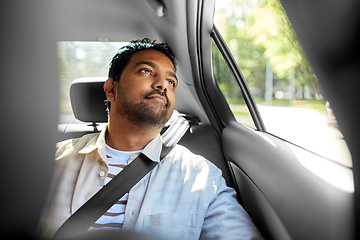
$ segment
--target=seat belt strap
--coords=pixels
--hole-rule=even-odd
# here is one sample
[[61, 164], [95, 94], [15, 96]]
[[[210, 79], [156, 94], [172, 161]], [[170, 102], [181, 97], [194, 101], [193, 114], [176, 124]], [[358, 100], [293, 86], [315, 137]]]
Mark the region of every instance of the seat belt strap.
[[[118, 174], [107, 184], [102, 188], [86, 202], [73, 214], [67, 219], [54, 235], [54, 239], [59, 239], [83, 233], [99, 218], [125, 194], [129, 192], [132, 187], [138, 182], [158, 164], [142, 153], [136, 158]], [[161, 160], [170, 152], [173, 147], [162, 146], [162, 149], [160, 159]]]

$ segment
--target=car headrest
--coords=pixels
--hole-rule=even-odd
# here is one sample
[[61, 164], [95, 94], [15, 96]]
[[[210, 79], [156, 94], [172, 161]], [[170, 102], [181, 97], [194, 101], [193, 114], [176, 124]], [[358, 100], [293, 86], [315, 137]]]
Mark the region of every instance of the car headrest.
[[[104, 82], [108, 79], [105, 77], [91, 77], [87, 78], [80, 78], [73, 81], [70, 87], [70, 92], [71, 104], [74, 116], [79, 120], [83, 122], [92, 122], [95, 130], [98, 130], [95, 123], [105, 123], [108, 121], [106, 101], [107, 99], [106, 95], [103, 89]], [[190, 127], [190, 123], [199, 123], [193, 119], [195, 119], [180, 113], [176, 110], [174, 110], [171, 117], [162, 130], [161, 133], [164, 145], [168, 147], [173, 146], [179, 141]]]
[[103, 89], [104, 82], [108, 79], [105, 77], [90, 77], [88, 78], [83, 78], [75, 79], [72, 83], [70, 89], [70, 96], [72, 109], [74, 114], [75, 118], [83, 122], [101, 123], [108, 122], [106, 101], [107, 99], [106, 95]]

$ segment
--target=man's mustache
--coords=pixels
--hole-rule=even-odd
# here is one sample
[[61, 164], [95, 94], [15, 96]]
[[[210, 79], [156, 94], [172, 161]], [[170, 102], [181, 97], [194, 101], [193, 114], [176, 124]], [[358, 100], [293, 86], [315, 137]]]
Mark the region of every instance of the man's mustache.
[[166, 101], [165, 107], [166, 105], [166, 107], [170, 106], [171, 103], [170, 103], [166, 93], [158, 89], [156, 89], [152, 91], [148, 93], [147, 92], [144, 96], [144, 100], [145, 99], [151, 98], [153, 95], [157, 94], [161, 96], [165, 97]]

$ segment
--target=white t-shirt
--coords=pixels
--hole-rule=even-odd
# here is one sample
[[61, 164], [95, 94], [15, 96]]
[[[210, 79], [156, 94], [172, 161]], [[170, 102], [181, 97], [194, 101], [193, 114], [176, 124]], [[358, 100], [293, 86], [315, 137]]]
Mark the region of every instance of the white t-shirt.
[[[115, 204], [103, 215], [89, 228], [92, 229], [117, 229], [121, 228], [124, 220], [125, 209], [127, 202], [128, 196], [127, 192], [123, 197], [122, 196], [116, 204]], [[106, 145], [106, 153], [109, 169], [104, 185], [105, 185], [110, 181], [118, 174], [122, 171], [124, 167], [128, 165], [128, 161], [131, 155], [135, 153], [141, 151], [120, 151], [112, 148]]]

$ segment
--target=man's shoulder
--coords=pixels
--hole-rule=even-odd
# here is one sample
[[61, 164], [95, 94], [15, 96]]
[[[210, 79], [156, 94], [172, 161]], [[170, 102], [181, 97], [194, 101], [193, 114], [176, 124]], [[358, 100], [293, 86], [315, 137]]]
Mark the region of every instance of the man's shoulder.
[[87, 145], [91, 140], [98, 137], [100, 133], [89, 133], [91, 134], [86, 134], [78, 138], [73, 138], [61, 141], [56, 144], [56, 154], [55, 159], [57, 159], [65, 155], [68, 155], [72, 153], [76, 153], [81, 149]]
[[178, 144], [177, 143], [171, 152], [173, 156], [177, 159], [179, 158], [180, 159], [186, 157], [186, 159], [199, 161], [201, 162], [206, 160], [204, 157], [193, 152], [185, 146]]
[[178, 162], [182, 164], [183, 166], [187, 166], [192, 167], [199, 170], [203, 170], [205, 168], [211, 171], [216, 171], [214, 172], [220, 171], [220, 169], [210, 161], [201, 155], [195, 153], [183, 145], [177, 144], [171, 153], [170, 152], [172, 160], [173, 158], [174, 163]]

